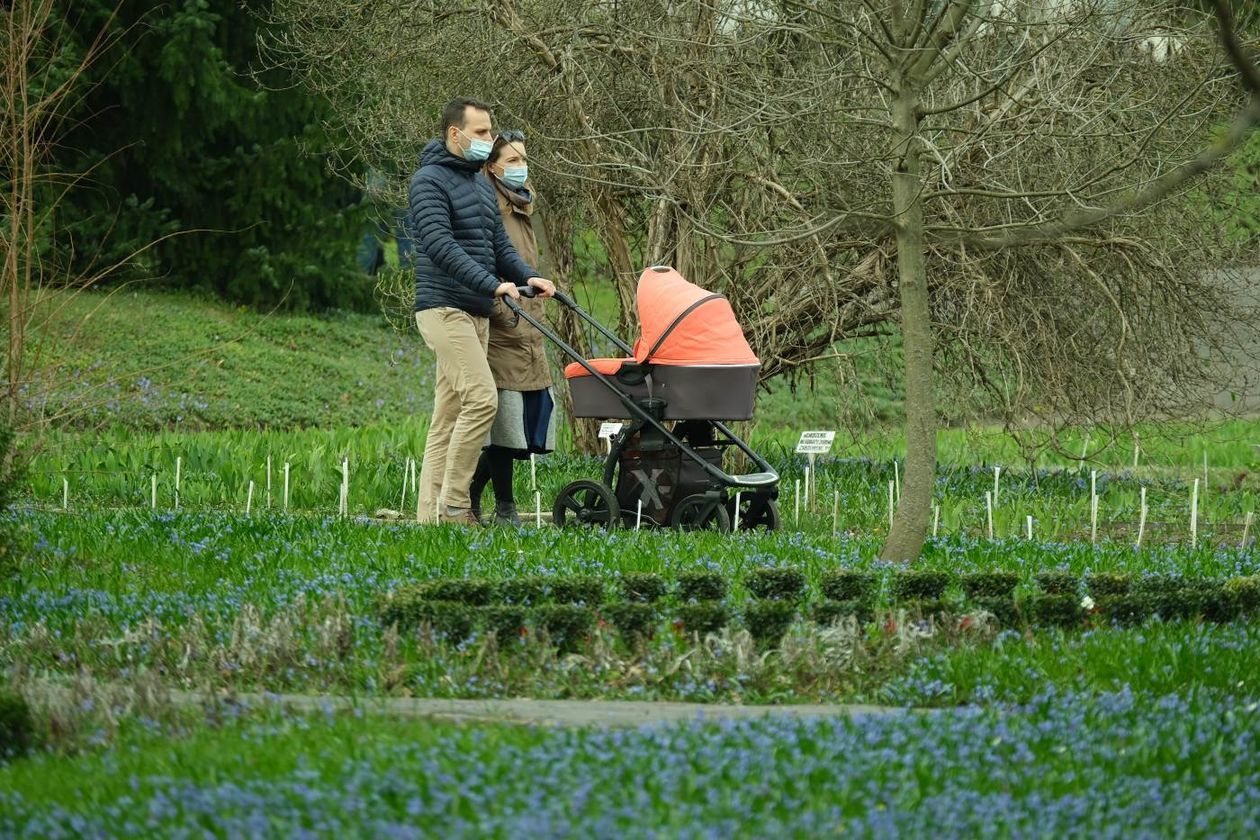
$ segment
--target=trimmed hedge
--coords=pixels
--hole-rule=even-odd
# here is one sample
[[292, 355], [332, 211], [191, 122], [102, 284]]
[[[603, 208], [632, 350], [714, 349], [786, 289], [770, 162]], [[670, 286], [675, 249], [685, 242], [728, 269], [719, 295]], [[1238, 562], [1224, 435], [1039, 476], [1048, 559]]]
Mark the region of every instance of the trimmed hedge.
[[656, 603], [667, 595], [668, 589], [665, 579], [659, 574], [630, 572], [621, 574], [620, 587], [623, 599], [630, 602], [649, 604]]
[[914, 570], [894, 574], [892, 581], [892, 595], [895, 602], [928, 601], [938, 600], [951, 581], [950, 575], [946, 572], [926, 570]]
[[801, 570], [793, 568], [764, 567], [755, 569], [745, 578], [745, 586], [754, 597], [763, 600], [776, 600], [799, 601], [806, 596], [806, 578]]
[[729, 606], [723, 602], [715, 600], [707, 600], [681, 605], [678, 609], [678, 616], [684, 630], [688, 633], [693, 633], [701, 635], [718, 632], [729, 624], [731, 616]]
[[608, 604], [601, 608], [601, 613], [611, 625], [615, 627], [624, 642], [632, 647], [636, 647], [652, 637], [655, 627], [661, 616], [660, 612], [654, 604], [628, 601]]
[[759, 646], [766, 648], [777, 646], [797, 615], [797, 606], [792, 600], [784, 599], [753, 600], [744, 607], [744, 625]]
[[678, 596], [683, 602], [698, 602], [719, 601], [726, 597], [728, 586], [726, 579], [719, 574], [710, 572], [684, 572], [678, 576], [677, 588]]
[[25, 699], [20, 694], [0, 689], [0, 761], [21, 757], [30, 751], [36, 743], [34, 721], [29, 707]]
[[[716, 633], [732, 622], [732, 608], [724, 601], [730, 586], [720, 575], [705, 571], [679, 574], [672, 598], [665, 577], [650, 573], [625, 573], [615, 585], [622, 600], [605, 603], [605, 581], [592, 576], [533, 576], [500, 581], [477, 579], [436, 580], [405, 586], [378, 601], [377, 612], [382, 624], [408, 631], [425, 625], [449, 643], [458, 643], [478, 632], [493, 633], [501, 640], [522, 636], [531, 626], [546, 630], [562, 650], [570, 650], [588, 634], [597, 614], [606, 620], [629, 646], [638, 646], [653, 635], [660, 621], [674, 618], [687, 633]], [[1260, 576], [1205, 581], [1161, 574], [1135, 578], [1125, 574], [1092, 574], [1083, 579], [1062, 571], [1036, 575], [1038, 589], [1016, 597], [1019, 577], [1009, 572], [976, 573], [954, 576], [938, 571], [916, 569], [890, 572], [891, 608], [917, 616], [940, 616], [982, 609], [992, 614], [1001, 627], [1076, 627], [1108, 622], [1127, 625], [1152, 619], [1224, 621], [1260, 618]], [[801, 609], [817, 623], [827, 625], [853, 617], [864, 623], [874, 620], [881, 606], [876, 600], [882, 578], [872, 571], [833, 570], [820, 577], [821, 600], [808, 601], [807, 578], [801, 569], [765, 567], [750, 570], [743, 586], [754, 596], [741, 610], [744, 623], [759, 644], [774, 645]], [[956, 582], [967, 596], [961, 607], [942, 600], [941, 595]], [[1090, 599], [1081, 600], [1086, 582]]]

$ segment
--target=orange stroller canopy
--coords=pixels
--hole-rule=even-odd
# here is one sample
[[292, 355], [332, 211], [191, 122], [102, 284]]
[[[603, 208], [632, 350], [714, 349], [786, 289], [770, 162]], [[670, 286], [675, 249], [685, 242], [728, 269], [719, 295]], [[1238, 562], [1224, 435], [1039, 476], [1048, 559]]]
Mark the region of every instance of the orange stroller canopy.
[[759, 361], [746, 340], [730, 304], [725, 297], [710, 292], [686, 280], [672, 267], [659, 266], [643, 270], [638, 283], [637, 302], [642, 334], [634, 346], [636, 362], [672, 366], [703, 365], [758, 365]]

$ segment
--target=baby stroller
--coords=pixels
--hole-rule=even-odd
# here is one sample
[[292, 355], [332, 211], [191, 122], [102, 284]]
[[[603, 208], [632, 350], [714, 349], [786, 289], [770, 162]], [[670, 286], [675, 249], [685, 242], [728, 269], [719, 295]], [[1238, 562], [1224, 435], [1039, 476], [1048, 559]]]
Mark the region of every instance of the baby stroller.
[[[689, 282], [669, 266], [645, 269], [639, 280], [636, 302], [643, 333], [632, 348], [577, 305], [569, 296], [557, 291], [556, 299], [625, 353], [626, 358], [588, 359], [507, 297], [505, 303], [574, 360], [565, 370], [576, 417], [627, 421], [612, 440], [601, 481], [580, 480], [565, 486], [554, 503], [553, 520], [558, 526], [633, 527], [639, 525], [728, 532], [736, 522], [740, 530], [778, 529], [778, 473], [721, 421], [751, 420], [760, 363], [744, 337], [728, 301]], [[737, 447], [758, 471], [732, 475], [723, 469], [724, 455], [729, 448]], [[522, 295], [533, 295], [533, 287], [520, 287]]]

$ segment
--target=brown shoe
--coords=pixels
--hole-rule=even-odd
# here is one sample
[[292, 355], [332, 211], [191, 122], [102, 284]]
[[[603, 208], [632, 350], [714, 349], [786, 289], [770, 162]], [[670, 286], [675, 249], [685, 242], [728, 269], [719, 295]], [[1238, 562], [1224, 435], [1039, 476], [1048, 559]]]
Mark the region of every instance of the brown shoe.
[[470, 509], [454, 510], [448, 507], [439, 517], [439, 524], [445, 524], [454, 525], [462, 527], [480, 527], [481, 524], [475, 513]]

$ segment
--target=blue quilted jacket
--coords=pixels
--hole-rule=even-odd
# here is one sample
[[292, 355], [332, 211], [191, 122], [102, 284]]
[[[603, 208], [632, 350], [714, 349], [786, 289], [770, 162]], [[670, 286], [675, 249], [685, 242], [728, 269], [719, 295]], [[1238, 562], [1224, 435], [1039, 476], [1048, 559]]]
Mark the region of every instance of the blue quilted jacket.
[[434, 138], [422, 149], [421, 165], [410, 181], [408, 222], [415, 247], [416, 311], [449, 306], [480, 316], [490, 315], [494, 301], [494, 293], [500, 282], [509, 281], [521, 285], [540, 274], [518, 255], [505, 232], [493, 186], [480, 171], [481, 165], [451, 154], [442, 141]]

